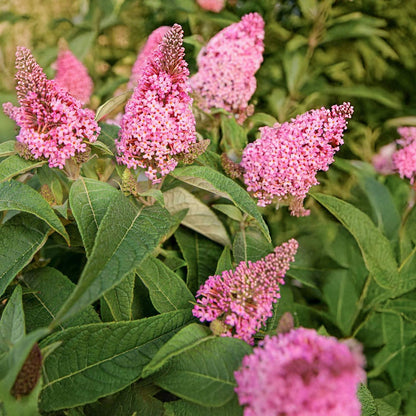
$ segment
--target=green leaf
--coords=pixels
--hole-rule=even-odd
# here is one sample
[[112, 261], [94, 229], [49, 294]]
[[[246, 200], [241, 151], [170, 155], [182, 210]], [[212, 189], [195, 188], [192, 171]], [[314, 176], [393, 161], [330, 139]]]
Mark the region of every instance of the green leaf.
[[24, 213], [16, 216], [6, 222], [6, 224], [0, 226], [0, 296], [2, 295], [9, 284], [13, 279], [31, 260], [33, 256], [46, 242], [50, 228], [46, 223], [29, 214]]
[[183, 256], [187, 263], [187, 268], [188, 270], [186, 282], [188, 287], [192, 293], [196, 292], [209, 276], [215, 274], [216, 264], [222, 252], [222, 247], [215, 243], [194, 232], [180, 227], [175, 233], [175, 238], [182, 252]]
[[25, 324], [22, 300], [22, 291], [21, 286], [17, 286], [12, 295], [8, 300], [5, 308], [2, 314], [0, 322], [0, 356], [5, 353], [25, 335]]
[[231, 245], [231, 243], [226, 230], [223, 224], [214, 213], [214, 212], [191, 193], [180, 187], [176, 187], [165, 192], [164, 195], [165, 207], [172, 215], [184, 209], [188, 210], [186, 215], [182, 221], [182, 224], [194, 230], [220, 244], [227, 246]]
[[192, 318], [189, 310], [181, 310], [135, 321], [97, 324], [71, 328], [49, 337], [48, 343], [59, 341], [63, 343], [47, 357], [44, 363], [45, 384], [41, 397], [40, 407], [44, 411], [50, 411], [70, 407], [80, 406], [121, 390], [131, 384], [141, 376], [142, 370], [165, 342], [171, 337]]
[[182, 279], [162, 262], [152, 256], [148, 256], [138, 267], [136, 271], [142, 281], [148, 289], [152, 303], [156, 310], [161, 313], [182, 309], [191, 308], [196, 299], [193, 296]]
[[168, 212], [161, 207], [156, 205], [139, 209], [135, 206], [125, 197], [119, 193], [117, 197], [111, 203], [99, 226], [93, 249], [75, 290], [59, 312], [54, 324], [56, 325], [96, 300], [109, 290], [118, 284], [126, 275], [134, 270], [146, 256], [154, 250], [164, 235], [169, 231], [170, 219]]
[[[24, 305], [25, 314], [28, 330], [32, 331], [40, 327], [47, 327], [55, 318], [60, 309], [72, 292], [75, 286], [68, 278], [59, 271], [50, 267], [45, 267], [32, 270], [24, 273], [21, 278], [22, 284], [32, 292], [26, 295]], [[91, 306], [86, 309], [65, 322], [59, 325], [59, 329], [63, 329], [84, 324], [101, 322], [98, 316]]]
[[350, 204], [339, 199], [331, 196], [320, 194], [311, 194], [314, 198], [334, 215], [354, 237], [359, 246], [367, 268], [374, 278], [378, 285], [393, 292], [390, 294], [400, 291], [404, 283], [400, 281], [397, 265], [391, 246], [386, 238], [370, 219], [367, 215]]
[[39, 193], [29, 186], [23, 183], [12, 180], [12, 181], [0, 183], [0, 210], [17, 210], [30, 213], [45, 221], [49, 226], [65, 238], [65, 239], [69, 245], [69, 237], [63, 225], [53, 210], [43, 197]]
[[183, 400], [177, 400], [170, 402], [166, 402], [165, 405], [166, 412], [165, 416], [196, 416], [194, 415], [203, 416], [243, 416], [243, 407], [239, 405], [237, 396], [231, 400], [224, 405], [220, 407], [208, 407], [202, 406]]
[[232, 201], [239, 208], [257, 221], [263, 233], [268, 241], [271, 241], [269, 230], [260, 213], [256, 204], [245, 190], [232, 180], [218, 172], [208, 167], [191, 166], [182, 168], [175, 169], [171, 174], [178, 179], [184, 182], [216, 194]]
[[6, 181], [18, 175], [22, 174], [31, 170], [37, 167], [44, 165], [47, 161], [32, 161], [26, 160], [17, 155], [12, 155], [0, 162], [0, 182]]
[[225, 247], [218, 261], [215, 273], [217, 275], [221, 274], [223, 271], [227, 270], [231, 270], [233, 267], [231, 256], [231, 252], [229, 248], [230, 247]]
[[239, 222], [243, 221], [243, 216], [241, 212], [238, 208], [233, 205], [227, 204], [215, 204], [211, 207], [221, 212], [226, 215], [230, 218], [234, 220]]
[[227, 337], [207, 337], [195, 346], [171, 358], [166, 366], [162, 370], [159, 376], [155, 376], [154, 381], [157, 385], [181, 398], [203, 406], [219, 407], [224, 405], [235, 396], [234, 387], [235, 389], [234, 373], [239, 367], [244, 356], [251, 353], [251, 347], [243, 341], [235, 338]]
[[15, 140], [11, 140], [1, 143], [0, 144], [0, 157], [3, 157], [12, 155], [16, 153], [15, 146], [16, 142]]
[[103, 104], [96, 110], [96, 114], [95, 118], [96, 122], [101, 120], [113, 111], [119, 107], [120, 107], [121, 110], [121, 107], [129, 98], [132, 92], [133, 91], [129, 90], [125, 92], [110, 99]]
[[235, 262], [239, 263], [242, 261], [255, 261], [259, 260], [272, 252], [274, 248], [270, 242], [264, 238], [264, 237], [256, 227], [248, 227], [236, 233], [233, 243], [233, 251]]
[[106, 183], [91, 179], [85, 178], [81, 178], [72, 184], [69, 196], [70, 205], [84, 243], [85, 249], [88, 257], [91, 255], [99, 225], [106, 212], [111, 201], [115, 199], [119, 193], [119, 191]]
[[182, 329], [170, 339], [167, 343], [163, 345], [150, 362], [146, 366], [143, 370], [142, 377], [144, 378], [149, 376], [157, 371], [161, 368], [171, 359], [176, 356], [185, 352], [190, 349], [197, 347], [200, 343], [205, 342], [205, 339], [212, 333], [207, 327], [194, 323], [192, 323]]
[[104, 143], [98, 140], [94, 142], [90, 142], [89, 145], [95, 150], [104, 155], [107, 155], [114, 156], [114, 155], [110, 148]]
[[99, 123], [99, 127], [101, 128], [99, 139], [108, 147], [113, 154], [116, 154], [115, 140], [118, 136], [118, 133], [120, 129], [118, 125], [102, 123], [103, 122]]
[[236, 118], [227, 114], [221, 114], [221, 130], [222, 132], [221, 145], [225, 152], [233, 151], [236, 154], [241, 155], [242, 150], [245, 148], [248, 142], [247, 139], [247, 134], [245, 130], [241, 125], [237, 123]]
[[134, 291], [135, 279], [135, 274], [136, 273], [132, 272], [125, 277], [120, 283], [106, 293], [103, 298], [112, 316], [112, 320], [117, 321], [127, 321], [132, 320], [132, 311]]
[[377, 408], [373, 397], [368, 389], [364, 384], [360, 384], [357, 394], [358, 397], [361, 403], [361, 416], [378, 416]]

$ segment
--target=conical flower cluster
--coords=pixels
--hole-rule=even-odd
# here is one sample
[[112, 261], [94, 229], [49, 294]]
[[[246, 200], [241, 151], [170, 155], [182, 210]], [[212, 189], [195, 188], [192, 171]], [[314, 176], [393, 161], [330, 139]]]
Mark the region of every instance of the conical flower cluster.
[[247, 114], [250, 100], [256, 89], [256, 83], [255, 74], [263, 61], [264, 39], [264, 21], [258, 13], [251, 13], [242, 17], [241, 21], [227, 27], [214, 36], [201, 51], [198, 57], [198, 73], [191, 78], [191, 86], [196, 96], [196, 102], [202, 110], [207, 111], [213, 108], [221, 108], [234, 113], [241, 124]]
[[184, 58], [183, 37], [183, 31], [180, 25], [175, 24], [164, 36], [160, 46], [148, 60], [144, 71], [132, 96], [126, 105], [125, 112], [121, 124], [119, 139], [116, 144], [119, 155], [118, 162], [124, 164], [129, 168], [144, 168], [146, 176], [154, 183], [160, 182], [162, 177], [166, 175], [174, 169], [178, 163], [176, 157], [181, 154], [188, 153], [191, 145], [196, 142], [195, 121], [191, 108], [192, 100], [189, 96], [190, 89], [188, 83], [189, 72]]
[[63, 48], [59, 51], [57, 60], [54, 65], [56, 70], [56, 74], [54, 79], [59, 86], [69, 92], [73, 96], [79, 100], [82, 104], [86, 104], [90, 99], [93, 89], [93, 83], [86, 68], [75, 56], [69, 49]]
[[210, 276], [203, 286], [197, 292], [197, 303], [193, 310], [193, 315], [199, 318], [202, 322], [206, 321], [211, 322], [215, 321], [222, 326], [221, 336], [231, 336], [242, 339], [250, 344], [254, 343], [254, 335], [272, 314], [272, 306], [280, 298], [279, 286], [284, 284], [284, 277], [297, 251], [298, 245], [296, 240], [292, 239], [275, 248], [274, 252], [256, 262], [241, 262], [234, 271], [228, 270], [219, 275]]
[[415, 183], [416, 170], [416, 127], [402, 127], [397, 130], [401, 136], [401, 139], [397, 140], [397, 143], [403, 147], [393, 154], [393, 163], [395, 168], [399, 173], [402, 178], [406, 177], [406, 178], [410, 179], [410, 183], [413, 184]]
[[346, 342], [340, 342], [335, 338], [318, 335], [314, 329], [298, 328], [274, 337], [268, 337], [255, 348], [252, 354], [244, 357], [241, 369], [234, 373], [237, 384], [236, 391], [241, 405], [245, 405], [244, 416], [274, 416], [278, 415], [293, 416], [327, 416], [331, 415], [356, 416], [361, 415], [361, 406], [356, 394], [359, 383], [365, 381], [364, 360], [359, 344], [351, 345], [351, 350]]
[[307, 112], [281, 125], [277, 123], [272, 127], [264, 127], [260, 129], [261, 137], [246, 147], [243, 152], [241, 164], [244, 170], [244, 181], [247, 186], [247, 190], [257, 198], [259, 206], [266, 206], [274, 201], [288, 203], [292, 215], [300, 216], [309, 215], [309, 211], [303, 209], [303, 201], [312, 186], [318, 184], [316, 177], [318, 170], [326, 171], [334, 160], [334, 156], [343, 142], [343, 132], [347, 125], [347, 121], [353, 113], [353, 107], [348, 103], [332, 106], [330, 110], [323, 108]]
[[20, 128], [17, 141], [23, 143], [34, 159], [44, 158], [48, 160], [49, 166], [63, 168], [69, 158], [86, 151], [88, 142], [93, 142], [97, 139], [100, 129], [94, 119], [94, 114], [91, 110], [82, 108], [82, 103], [58, 86], [54, 80], [48, 80], [42, 69], [36, 62], [29, 49], [20, 46], [16, 53], [16, 77], [17, 85], [16, 89], [20, 107], [14, 107], [10, 102], [3, 105], [4, 112], [17, 123]]

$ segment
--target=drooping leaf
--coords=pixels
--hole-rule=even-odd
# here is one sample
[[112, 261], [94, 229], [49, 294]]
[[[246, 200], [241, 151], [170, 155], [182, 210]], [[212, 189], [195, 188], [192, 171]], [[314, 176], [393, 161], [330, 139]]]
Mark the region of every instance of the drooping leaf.
[[76, 288], [56, 317], [55, 325], [76, 313], [97, 299], [119, 283], [126, 275], [134, 270], [147, 255], [151, 253], [158, 244], [163, 236], [169, 231], [170, 219], [168, 212], [161, 207], [156, 205], [138, 209], [123, 195], [119, 194], [111, 203], [99, 226], [93, 249]]
[[88, 258], [91, 254], [98, 228], [104, 216], [111, 201], [114, 200], [119, 193], [116, 189], [106, 183], [87, 178], [79, 178], [71, 187], [69, 196], [70, 206], [82, 237]]
[[23, 213], [12, 218], [0, 227], [0, 296], [2, 295], [9, 284], [13, 279], [31, 260], [33, 256], [46, 242], [50, 228], [45, 222], [29, 214]]
[[64, 237], [69, 245], [69, 237], [63, 225], [53, 210], [45, 199], [41, 195], [28, 185], [17, 181], [11, 180], [11, 181], [0, 183], [0, 211], [9, 210], [17, 210], [30, 213], [45, 221], [49, 226]]
[[135, 321], [95, 324], [71, 328], [57, 333], [48, 339], [48, 343], [60, 341], [61, 345], [52, 352], [46, 359], [44, 363], [45, 384], [41, 396], [40, 406], [42, 410], [47, 411], [70, 407], [80, 406], [121, 390], [131, 384], [141, 376], [142, 370], [164, 343], [171, 337], [191, 319], [191, 314], [189, 310], [181, 310]]
[[16, 153], [15, 146], [16, 142], [15, 140], [12, 140], [1, 143], [0, 144], [0, 158], [12, 155]]
[[271, 241], [269, 231], [265, 222], [258, 209], [256, 204], [245, 190], [232, 180], [218, 172], [208, 167], [190, 166], [176, 169], [172, 172], [172, 176], [184, 182], [231, 200], [236, 206], [256, 220], [267, 240]]
[[227, 246], [229, 246], [231, 243], [226, 230], [224, 226], [213, 211], [192, 194], [181, 187], [176, 187], [165, 192], [164, 195], [165, 206], [168, 211], [173, 214], [184, 209], [188, 210], [186, 215], [182, 221], [182, 224], [194, 230], [220, 244]]
[[145, 260], [140, 263], [136, 270], [137, 273], [149, 291], [151, 301], [156, 310], [161, 313], [182, 309], [190, 308], [195, 301], [194, 297], [182, 279], [161, 261], [149, 255]]
[[17, 155], [12, 155], [0, 162], [0, 182], [6, 181], [18, 175], [29, 171], [37, 167], [44, 165], [47, 161], [31, 161], [24, 159]]
[[229, 204], [215, 204], [211, 207], [221, 212], [226, 215], [230, 218], [234, 220], [239, 222], [243, 221], [243, 217], [241, 212], [236, 206]]
[[122, 105], [127, 101], [133, 91], [129, 90], [112, 98], [107, 101], [103, 104], [97, 109], [95, 119], [96, 121], [100, 121], [106, 117], [111, 112], [119, 107], [121, 108]]

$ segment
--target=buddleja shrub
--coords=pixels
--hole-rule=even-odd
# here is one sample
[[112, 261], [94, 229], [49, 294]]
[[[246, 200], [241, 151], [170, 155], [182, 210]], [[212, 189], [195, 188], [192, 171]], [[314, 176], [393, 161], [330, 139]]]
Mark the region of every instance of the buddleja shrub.
[[[71, 52], [64, 48], [57, 60], [57, 78], [49, 80], [29, 50], [20, 46], [16, 54], [17, 107], [5, 103], [4, 112], [18, 124], [17, 140], [0, 144], [0, 207], [3, 213], [0, 230], [0, 294], [3, 300], [0, 327], [0, 412], [5, 415], [235, 415], [388, 415], [411, 409], [415, 402], [415, 261], [416, 211], [406, 203], [411, 191], [407, 183], [391, 175], [382, 185], [371, 168], [338, 159], [337, 169], [357, 178], [350, 203], [326, 194], [314, 193], [307, 199], [319, 171], [327, 171], [343, 141], [343, 135], [354, 108], [348, 103], [312, 110], [280, 125], [269, 115], [256, 113], [249, 102], [256, 88], [255, 74], [262, 62], [264, 22], [255, 12], [219, 32], [200, 52], [197, 73], [190, 78], [184, 53], [182, 28], [177, 24], [154, 31], [138, 58], [129, 85], [134, 89], [123, 110], [110, 124], [101, 121], [126, 95], [115, 97], [95, 112], [83, 107], [91, 91], [91, 80]], [[414, 171], [407, 164], [412, 157], [412, 134], [393, 158], [401, 175], [413, 180]], [[256, 140], [247, 140], [260, 125]]]

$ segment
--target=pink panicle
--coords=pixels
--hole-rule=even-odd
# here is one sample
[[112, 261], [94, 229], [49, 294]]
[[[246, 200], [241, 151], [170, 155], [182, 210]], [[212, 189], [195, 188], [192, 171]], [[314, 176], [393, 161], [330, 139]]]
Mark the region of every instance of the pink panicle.
[[169, 26], [161, 26], [152, 32], [148, 38], [145, 44], [139, 53], [132, 69], [132, 73], [128, 84], [128, 88], [131, 89], [135, 87], [142, 76], [146, 66], [147, 61], [153, 54], [153, 53], [158, 47], [162, 40], [164, 36], [170, 28]]
[[266, 206], [274, 201], [288, 203], [292, 215], [299, 216], [309, 215], [309, 211], [304, 209], [303, 201], [311, 187], [319, 183], [315, 177], [318, 171], [326, 171], [334, 159], [334, 155], [342, 143], [343, 132], [347, 125], [347, 120], [353, 114], [353, 108], [348, 102], [339, 106], [335, 104], [330, 110], [323, 108], [316, 110], [312, 110], [280, 125], [260, 128], [261, 137], [246, 147], [243, 152], [241, 164], [244, 170], [244, 181], [247, 186], [247, 190], [257, 198], [259, 206]]
[[75, 56], [69, 49], [60, 49], [57, 60], [54, 64], [54, 67], [57, 71], [54, 79], [57, 84], [79, 100], [82, 104], [86, 104], [90, 99], [93, 89], [93, 82], [89, 75], [86, 68]]
[[236, 391], [241, 405], [245, 405], [244, 416], [274, 416], [278, 415], [293, 416], [326, 416], [330, 415], [357, 416], [361, 415], [361, 406], [356, 394], [359, 383], [365, 381], [365, 373], [363, 369], [365, 362], [359, 343], [340, 342], [335, 338], [318, 335], [315, 330], [301, 327], [273, 337], [267, 337], [254, 349], [253, 354], [243, 357], [242, 366], [235, 374], [237, 384]]
[[189, 72], [184, 58], [183, 37], [181, 25], [175, 24], [165, 35], [159, 47], [147, 62], [143, 75], [139, 80], [131, 98], [126, 105], [125, 112], [121, 122], [121, 128], [116, 146], [119, 154], [118, 162], [134, 169], [139, 167], [147, 170], [145, 174], [154, 183], [160, 182], [162, 177], [166, 175], [174, 169], [178, 163], [175, 156], [189, 152], [190, 146], [196, 142], [195, 121], [191, 108], [192, 100], [189, 96], [190, 89], [188, 83]]
[[412, 186], [415, 182], [416, 170], [416, 127], [402, 127], [397, 130], [402, 137], [396, 142], [403, 147], [396, 151], [392, 156], [394, 168], [395, 168], [403, 179], [405, 177], [409, 179]]
[[224, 8], [225, 4], [225, 0], [197, 0], [198, 5], [202, 8], [206, 10], [218, 13]]
[[19, 46], [16, 53], [16, 66], [17, 70], [16, 77], [17, 85], [16, 89], [20, 107], [14, 107], [10, 102], [3, 105], [4, 112], [17, 123], [20, 128], [17, 140], [27, 146], [28, 150], [35, 159], [44, 158], [48, 160], [49, 166], [63, 168], [66, 160], [80, 153], [85, 153], [87, 146], [87, 142], [93, 143], [97, 138], [100, 130], [94, 118], [94, 114], [91, 110], [82, 108], [82, 103], [58, 86], [54, 80], [48, 80], [42, 69], [36, 62], [29, 49]]
[[201, 110], [208, 111], [212, 108], [222, 108], [235, 114], [241, 124], [250, 110], [248, 103], [256, 89], [256, 83], [255, 74], [263, 61], [264, 39], [264, 21], [258, 13], [251, 13], [242, 17], [240, 22], [231, 25], [216, 34], [201, 51], [198, 57], [199, 72], [191, 78], [191, 86], [196, 96], [196, 101]]
[[197, 303], [193, 310], [193, 315], [203, 321], [218, 321], [223, 323], [224, 329], [220, 336], [231, 336], [242, 339], [250, 344], [254, 342], [253, 336], [272, 314], [273, 304], [280, 298], [279, 285], [284, 284], [285, 274], [297, 251], [298, 245], [296, 240], [292, 239], [276, 248], [273, 253], [256, 262], [241, 262], [234, 271], [228, 270], [219, 275], [210, 276], [197, 292]]

